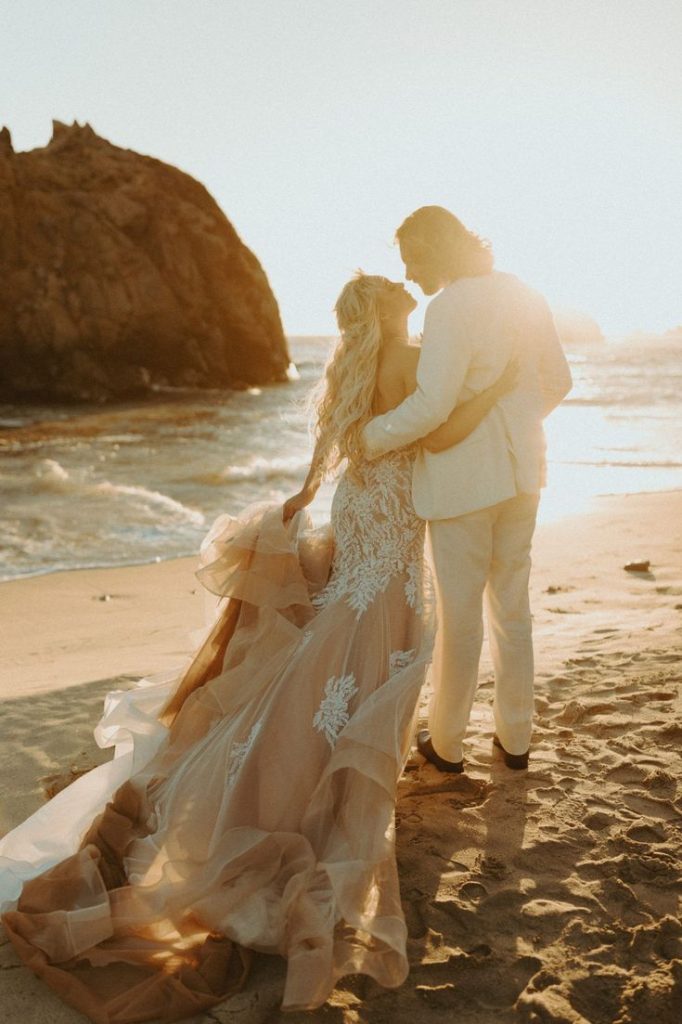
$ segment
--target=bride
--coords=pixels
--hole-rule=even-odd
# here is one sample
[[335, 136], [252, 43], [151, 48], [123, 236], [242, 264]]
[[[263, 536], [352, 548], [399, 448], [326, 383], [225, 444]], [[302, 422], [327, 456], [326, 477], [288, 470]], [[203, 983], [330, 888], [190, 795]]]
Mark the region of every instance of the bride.
[[[238, 518], [220, 517], [203, 543], [198, 578], [219, 600], [214, 624], [185, 672], [144, 681], [130, 691], [109, 694], [95, 735], [102, 746], [115, 746], [115, 758], [73, 783], [0, 842], [0, 900], [5, 928], [22, 960], [66, 1001], [100, 1024], [174, 1020], [200, 1013], [245, 984], [252, 951], [282, 955], [287, 961], [283, 1008], [314, 1008], [325, 1002], [339, 976], [361, 972], [392, 988], [407, 976], [406, 939], [394, 853], [393, 819], [396, 784], [410, 747], [417, 701], [432, 647], [433, 605], [423, 578], [424, 523], [415, 516], [410, 497], [413, 450], [403, 450], [367, 463], [359, 439], [369, 417], [394, 407], [415, 388], [418, 348], [408, 343], [407, 320], [416, 303], [401, 284], [359, 273], [342, 291], [335, 308], [341, 337], [328, 363], [316, 405], [316, 447], [303, 489], [282, 506], [254, 505]], [[459, 407], [424, 443], [438, 451], [467, 437], [515, 380], [510, 366], [494, 386]], [[322, 480], [343, 466], [327, 529], [314, 530], [305, 510]]]

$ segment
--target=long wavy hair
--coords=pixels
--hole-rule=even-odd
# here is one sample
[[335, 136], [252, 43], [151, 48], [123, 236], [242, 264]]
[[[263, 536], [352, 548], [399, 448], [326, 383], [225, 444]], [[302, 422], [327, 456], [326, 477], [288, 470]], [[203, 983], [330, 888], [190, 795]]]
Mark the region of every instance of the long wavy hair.
[[355, 476], [363, 455], [361, 432], [366, 423], [371, 419], [381, 341], [381, 321], [378, 298], [389, 282], [384, 277], [368, 275], [360, 271], [344, 286], [334, 306], [340, 337], [326, 364], [324, 376], [311, 398], [314, 437], [318, 447], [318, 470], [324, 479], [333, 476], [343, 461], [347, 460], [349, 473]]
[[408, 238], [420, 245], [433, 267], [441, 274], [452, 280], [465, 276], [477, 276], [491, 272], [494, 265], [494, 256], [490, 242], [469, 229], [453, 214], [443, 207], [433, 205], [419, 208], [406, 218], [395, 233], [397, 242]]

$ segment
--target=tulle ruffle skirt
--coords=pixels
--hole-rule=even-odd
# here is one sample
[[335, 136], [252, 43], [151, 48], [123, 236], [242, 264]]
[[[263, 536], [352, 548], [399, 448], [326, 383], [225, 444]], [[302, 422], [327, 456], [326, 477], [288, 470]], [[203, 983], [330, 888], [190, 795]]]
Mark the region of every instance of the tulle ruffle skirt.
[[245, 983], [251, 951], [281, 955], [288, 961], [283, 1007], [311, 1008], [323, 1004], [340, 975], [362, 972], [386, 986], [399, 986], [407, 972], [404, 925], [394, 854], [393, 819], [396, 782], [409, 749], [416, 704], [431, 649], [432, 615], [405, 600], [406, 580], [395, 574], [361, 616], [343, 596], [316, 609], [315, 601], [326, 585], [332, 553], [330, 531], [314, 531], [304, 513], [284, 528], [279, 508], [264, 504], [237, 518], [219, 518], [204, 544], [199, 579], [218, 599], [216, 613], [198, 652], [185, 671], [144, 680], [132, 689], [109, 694], [96, 734], [99, 745], [114, 747], [114, 758], [73, 783], [0, 842], [0, 894], [5, 910], [3, 922], [22, 959], [66, 1000], [99, 1024], [181, 1019], [214, 1005]]

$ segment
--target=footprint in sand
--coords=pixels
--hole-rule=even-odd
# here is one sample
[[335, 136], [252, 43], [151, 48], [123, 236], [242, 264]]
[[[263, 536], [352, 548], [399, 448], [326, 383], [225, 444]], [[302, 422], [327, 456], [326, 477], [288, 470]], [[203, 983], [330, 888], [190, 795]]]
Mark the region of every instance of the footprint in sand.
[[619, 864], [618, 877], [628, 884], [644, 883], [666, 889], [680, 891], [682, 887], [682, 866], [673, 854], [661, 850], [651, 851], [635, 854], [631, 853], [623, 854]]
[[534, 790], [534, 795], [538, 797], [543, 803], [548, 803], [552, 805], [556, 804], [565, 798], [566, 794], [563, 789], [556, 786], [551, 787], [538, 788]]
[[588, 813], [584, 819], [584, 823], [586, 827], [593, 831], [601, 831], [617, 823], [617, 820], [613, 814], [601, 810]]
[[567, 958], [560, 975], [545, 969], [532, 978], [526, 989], [520, 996], [515, 1009], [519, 1020], [526, 1024], [536, 1024], [563, 1021], [588, 1021], [592, 1024], [611, 1024], [616, 1021], [626, 1024], [667, 1024], [680, 1019], [680, 975], [678, 962], [682, 951], [680, 923], [668, 917], [654, 923], [625, 927], [621, 921], [616, 928], [591, 927], [577, 919], [561, 936], [567, 946], [581, 952], [583, 961], [573, 957]]
[[625, 835], [630, 839], [647, 845], [661, 843], [666, 841], [666, 834], [664, 828], [660, 826], [649, 824], [644, 825], [636, 824], [626, 829]]
[[485, 801], [492, 788], [490, 784], [464, 775], [443, 779], [441, 772], [429, 765], [423, 775], [423, 779], [433, 779], [433, 782], [422, 782], [421, 778], [401, 793], [401, 799], [405, 800], [414, 797], [427, 797], [437, 794], [446, 793], [451, 795], [454, 803], [458, 806], [465, 804], [475, 806]]
[[479, 912], [479, 905], [462, 901], [458, 894], [456, 897], [441, 895], [440, 892], [428, 907], [432, 927], [437, 927], [442, 931], [451, 947], [467, 948], [478, 941], [483, 941], [487, 933], [486, 925]]
[[[416, 988], [417, 995], [430, 1007], [454, 1010], [471, 1010], [472, 1005], [488, 1010], [498, 1011], [512, 1008], [530, 980], [543, 965], [536, 957], [526, 956], [510, 959], [497, 954], [484, 943], [468, 953], [451, 955], [446, 961], [423, 965], [422, 971], [416, 972], [417, 980], [424, 979]], [[438, 979], [438, 984], [433, 983], [434, 977]]]
[[656, 729], [656, 737], [661, 740], [668, 741], [676, 745], [682, 740], [682, 723], [676, 721], [661, 726]]
[[676, 692], [666, 691], [651, 691], [647, 692], [639, 692], [624, 694], [619, 699], [637, 705], [648, 706], [652, 703], [657, 702], [661, 702], [666, 703], [675, 700], [677, 696]]
[[[590, 730], [610, 728], [620, 728], [625, 727], [631, 730], [632, 726], [631, 715], [624, 715], [618, 712], [616, 703], [612, 701], [606, 701], [590, 703], [578, 700], [573, 700], [568, 702], [560, 713], [556, 715], [556, 721], [571, 725], [579, 724], [588, 719], [584, 727]], [[588, 720], [593, 716], [600, 716], [602, 715], [609, 716], [603, 721], [596, 723]]]
[[587, 709], [583, 703], [576, 700], [572, 700], [567, 703], [564, 708], [556, 717], [556, 721], [570, 725], [574, 725], [580, 722], [587, 713]]
[[593, 908], [573, 904], [557, 900], [543, 899], [540, 898], [529, 901], [521, 907], [521, 913], [524, 917], [533, 919], [552, 918], [576, 914], [593, 914]]
[[643, 780], [643, 785], [648, 789], [657, 789], [668, 793], [672, 797], [677, 793], [677, 781], [676, 777], [664, 769], [660, 768], [653, 768], [648, 772]]
[[631, 887], [618, 877], [606, 877], [601, 881], [598, 894], [600, 902], [611, 916], [628, 926], [635, 926], [640, 925], [651, 920], [653, 908], [649, 907], [642, 895], [635, 893]]
[[[566, 758], [567, 760], [560, 760], [555, 763], [555, 767], [560, 770], [565, 771], [575, 770], [578, 765], [582, 766], [584, 763], [584, 756], [568, 749], [564, 746], [556, 746], [556, 754], [561, 758]], [[560, 732], [567, 733], [573, 738], [574, 733], [570, 730], [561, 730]]]
[[610, 970], [587, 974], [571, 981], [567, 995], [571, 1007], [586, 1020], [608, 1022], [616, 1020], [621, 1002], [621, 995], [629, 979], [628, 972], [615, 967]]
[[579, 862], [576, 867], [581, 875], [587, 878], [609, 880], [613, 883], [617, 883], [621, 892], [627, 891], [632, 899], [637, 903], [637, 896], [627, 887], [640, 883], [644, 883], [668, 889], [679, 889], [682, 884], [679, 863], [673, 855], [662, 851], [649, 851], [645, 853], [635, 853], [632, 849], [613, 857], [586, 859]]
[[557, 689], [565, 687], [573, 682], [573, 676], [565, 674], [563, 675], [557, 675], [549, 678], [548, 683], [549, 685], [557, 688]]
[[457, 891], [457, 895], [462, 899], [474, 903], [478, 903], [488, 896], [488, 891], [485, 886], [481, 883], [473, 881], [469, 881], [462, 884]]
[[618, 713], [614, 713], [594, 721], [586, 723], [585, 728], [594, 736], [599, 738], [604, 737], [610, 738], [632, 733], [632, 720], [631, 715], [626, 715]]
[[581, 848], [580, 844], [570, 841], [565, 832], [560, 832], [555, 839], [550, 835], [543, 839], [537, 839], [532, 846], [520, 850], [512, 859], [513, 866], [523, 872], [543, 873], [548, 876], [559, 875], [564, 875], [572, 870], [579, 855]]
[[682, 814], [677, 806], [671, 800], [660, 799], [641, 793], [624, 793], [622, 797], [623, 803], [632, 810], [645, 817], [663, 820], [677, 820], [682, 821]]

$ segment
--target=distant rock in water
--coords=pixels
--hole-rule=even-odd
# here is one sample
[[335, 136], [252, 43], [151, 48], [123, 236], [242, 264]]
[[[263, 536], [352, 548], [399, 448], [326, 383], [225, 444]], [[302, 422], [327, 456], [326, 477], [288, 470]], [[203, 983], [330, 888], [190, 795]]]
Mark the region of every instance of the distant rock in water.
[[558, 333], [562, 343], [567, 349], [591, 345], [604, 342], [604, 336], [598, 323], [587, 314], [573, 310], [554, 308], [553, 313]]
[[0, 131], [0, 397], [10, 399], [110, 400], [148, 393], [159, 386], [234, 387], [285, 380], [289, 358], [277, 304], [258, 260], [244, 244], [207, 190], [190, 176], [161, 161], [114, 146], [85, 125], [53, 123], [53, 137], [46, 147], [15, 154], [8, 129]]

